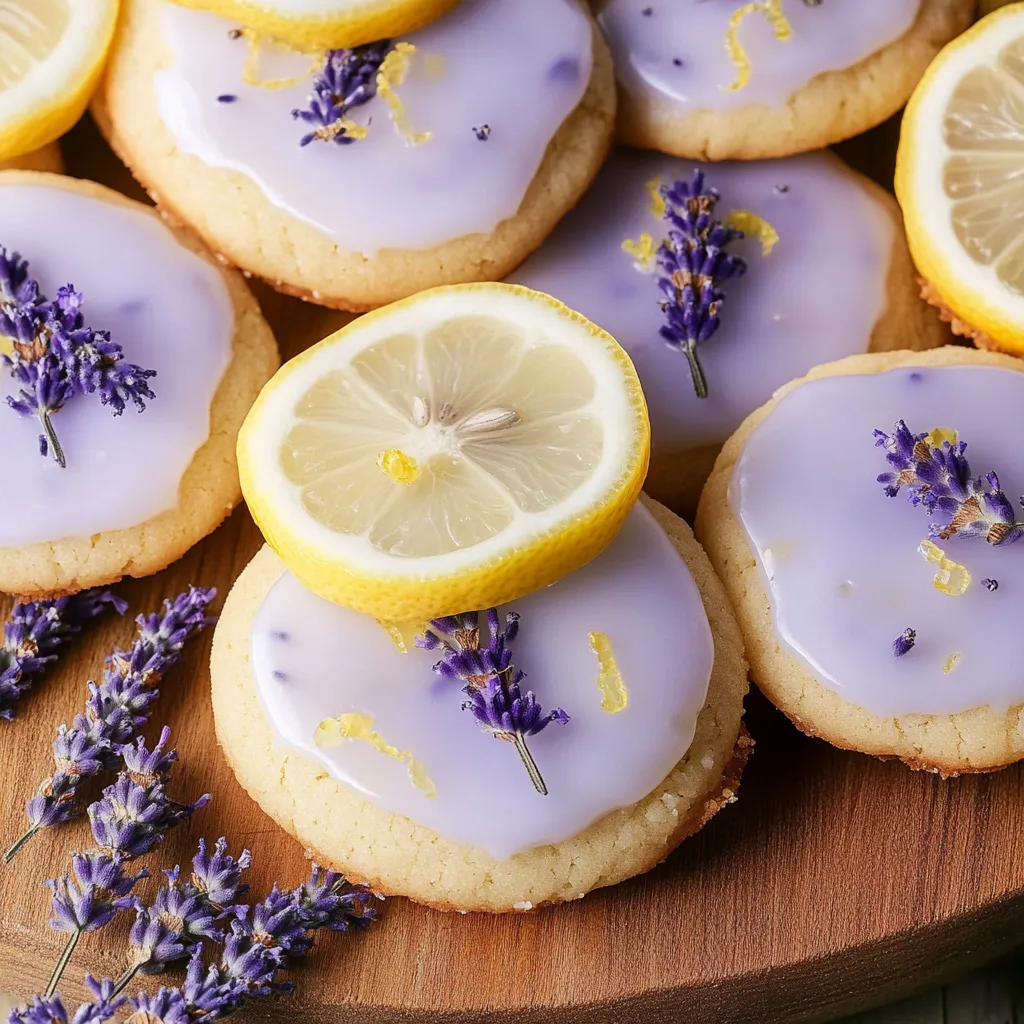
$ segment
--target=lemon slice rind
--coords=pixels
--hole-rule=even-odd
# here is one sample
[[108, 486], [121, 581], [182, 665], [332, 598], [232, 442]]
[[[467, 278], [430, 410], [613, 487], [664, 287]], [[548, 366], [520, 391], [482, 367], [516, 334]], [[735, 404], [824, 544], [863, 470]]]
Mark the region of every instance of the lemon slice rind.
[[[382, 619], [420, 621], [430, 617], [499, 605], [544, 587], [593, 559], [614, 538], [639, 494], [649, 458], [649, 428], [646, 406], [632, 362], [610, 336], [551, 297], [514, 285], [480, 284], [433, 289], [364, 316], [288, 363], [262, 392], [240, 432], [238, 450], [243, 493], [263, 534], [291, 571], [316, 594]], [[491, 536], [467, 547], [414, 558], [397, 557], [374, 545], [367, 534], [339, 533], [313, 518], [303, 505], [301, 490], [288, 476], [277, 453], [296, 420], [296, 406], [312, 385], [330, 371], [347, 365], [377, 342], [409, 331], [424, 334], [432, 327], [458, 317], [481, 313], [522, 327], [528, 344], [564, 346], [582, 360], [595, 381], [593, 395], [579, 417], [598, 416], [604, 428], [599, 462], [585, 480], [555, 506], [532, 511], [516, 508], [511, 521]]]
[[82, 115], [101, 74], [117, 21], [118, 0], [67, 0], [67, 22], [54, 47], [19, 79], [0, 91], [0, 160], [14, 159], [54, 141], [71, 128]]
[[205, 10], [242, 23], [257, 33], [272, 37], [305, 52], [314, 52], [328, 49], [353, 47], [414, 32], [447, 13], [461, 0], [360, 0], [337, 4], [334, 14], [323, 14], [324, 4], [312, 0], [304, 11], [301, 4], [292, 4], [286, 13], [269, 0], [250, 2], [243, 0], [174, 0], [182, 6], [198, 10]]

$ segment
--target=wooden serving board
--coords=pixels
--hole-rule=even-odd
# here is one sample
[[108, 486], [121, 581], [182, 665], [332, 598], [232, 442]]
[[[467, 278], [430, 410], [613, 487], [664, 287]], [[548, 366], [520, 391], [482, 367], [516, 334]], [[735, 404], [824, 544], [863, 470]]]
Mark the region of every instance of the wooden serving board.
[[[1024, 940], [1024, 776], [1020, 769], [947, 781], [827, 746], [801, 736], [755, 694], [749, 701], [748, 722], [758, 743], [735, 805], [727, 808], [658, 870], [570, 905], [515, 916], [444, 915], [398, 899], [387, 902], [381, 922], [364, 933], [323, 938], [308, 963], [294, 972], [299, 994], [291, 1001], [253, 1006], [248, 1019], [302, 1013], [315, 1022], [515, 1021], [520, 1022], [752, 1022], [822, 1020], [885, 1001]], [[216, 746], [208, 690], [208, 634], [165, 681], [150, 733], [168, 722], [181, 755], [174, 790], [185, 797], [211, 791], [215, 800], [147, 861], [152, 869], [188, 860], [198, 838], [224, 835], [253, 849], [253, 889], [296, 882], [308, 871], [302, 850], [240, 790]], [[86, 679], [98, 675], [110, 646], [131, 642], [131, 621], [107, 619], [71, 650], [48, 680], [23, 701], [15, 723], [0, 723], [0, 840], [4, 847], [24, 828], [23, 802], [51, 770], [50, 745], [56, 725], [81, 709]], [[49, 896], [40, 883], [65, 869], [71, 850], [90, 844], [82, 822], [36, 839], [0, 876], [0, 990], [26, 996], [44, 986], [62, 942], [47, 926]], [[262, 540], [243, 508], [187, 557], [156, 577], [119, 586], [136, 615], [192, 583], [220, 588], [222, 597]], [[340, 325], [344, 317], [256, 288], [287, 358]], [[140, 195], [88, 123], [64, 141], [69, 171]], [[116, 975], [121, 965], [128, 921], [83, 939], [63, 989], [79, 996], [84, 972]], [[847, 146], [846, 156], [891, 182], [894, 124]]]

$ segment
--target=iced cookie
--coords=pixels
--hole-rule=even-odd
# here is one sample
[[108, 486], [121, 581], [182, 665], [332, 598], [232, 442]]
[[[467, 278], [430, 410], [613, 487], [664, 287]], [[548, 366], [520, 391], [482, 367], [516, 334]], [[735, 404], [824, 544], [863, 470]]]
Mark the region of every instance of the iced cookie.
[[202, 247], [187, 235], [172, 233], [152, 210], [92, 182], [30, 172], [6, 171], [0, 175], [0, 319], [4, 321], [0, 392], [6, 472], [11, 483], [0, 502], [0, 591], [38, 598], [159, 571], [214, 529], [241, 498], [234, 450], [236, 435], [247, 410], [278, 364], [276, 345], [255, 301], [238, 275], [222, 270]]
[[879, 2], [780, 0], [596, 0], [597, 17], [612, 50], [620, 89], [619, 139], [627, 143], [687, 157], [714, 160], [776, 157], [821, 148], [878, 124], [901, 108], [937, 50], [971, 24], [974, 0], [886, 0]]
[[219, 254], [284, 291], [331, 306], [363, 311], [436, 284], [500, 279], [531, 252], [581, 196], [606, 156], [613, 125], [615, 93], [610, 57], [584, 6], [575, 0], [469, 0], [417, 33], [344, 54], [311, 57], [268, 48], [230, 21], [156, 0], [128, 0], [96, 110], [112, 144], [164, 210], [194, 226]]
[[59, 145], [55, 142], [31, 152], [23, 156], [0, 162], [0, 170], [17, 169], [55, 173], [61, 173], [63, 169], [63, 162]]
[[[898, 211], [892, 197], [827, 153], [818, 153], [778, 161], [698, 165], [662, 155], [618, 149], [607, 163], [590, 192], [539, 251], [515, 272], [511, 279], [552, 294], [608, 330], [629, 353], [641, 379], [652, 422], [652, 461], [645, 491], [682, 514], [691, 515], [722, 442], [778, 387], [817, 364], [859, 352], [934, 346], [949, 336], [932, 310], [920, 301]], [[696, 344], [694, 352], [706, 397], [699, 397], [685, 345], [665, 338], [674, 309], [682, 308], [664, 261], [674, 259], [663, 243], [673, 225], [664, 214], [711, 201], [715, 189], [720, 196], [710, 218], [746, 229], [747, 238], [731, 238], [727, 250], [743, 261], [745, 273], [720, 282], [724, 297], [717, 300], [719, 329]], [[667, 205], [663, 189], [672, 192], [677, 182], [689, 188], [699, 166], [705, 197]]]
[[1024, 757], [1024, 640], [1020, 626], [1024, 581], [1024, 528], [1018, 495], [1024, 493], [1024, 462], [1019, 441], [1024, 425], [1024, 364], [1009, 357], [954, 346], [925, 353], [897, 352], [857, 356], [816, 368], [751, 416], [725, 446], [701, 500], [696, 529], [733, 601], [751, 660], [751, 679], [803, 730], [842, 747], [903, 761], [944, 775], [997, 769]]
[[511, 649], [512, 672], [522, 671], [539, 704], [530, 720], [549, 724], [523, 738], [524, 755], [499, 720], [482, 730], [474, 720], [487, 692], [431, 671], [434, 664], [479, 657], [471, 646], [486, 643], [492, 626], [481, 614], [477, 635], [445, 632], [452, 623], [433, 624], [432, 650], [414, 647], [413, 636], [427, 626], [384, 624], [315, 597], [291, 576], [268, 547], [259, 553], [234, 585], [216, 632], [212, 661], [213, 704], [219, 741], [240, 782], [265, 811], [321, 859], [382, 892], [401, 894], [442, 909], [510, 911], [576, 898], [654, 867], [733, 798], [750, 743], [740, 726], [746, 679], [741, 640], [723, 590], [687, 526], [658, 505], [636, 506], [616, 540], [592, 562], [555, 584], [510, 604], [493, 623]]

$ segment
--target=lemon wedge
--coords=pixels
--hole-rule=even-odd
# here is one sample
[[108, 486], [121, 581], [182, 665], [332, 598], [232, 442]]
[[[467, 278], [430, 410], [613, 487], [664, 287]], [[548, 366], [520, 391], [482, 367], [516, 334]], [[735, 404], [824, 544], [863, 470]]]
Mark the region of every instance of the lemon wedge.
[[13, 159], [50, 143], [66, 132], [81, 117], [101, 73], [115, 28], [118, 0], [0, 0], [0, 161]]
[[305, 52], [356, 46], [411, 33], [442, 16], [455, 7], [459, 0], [176, 0], [180, 5], [195, 9], [207, 10], [242, 23], [257, 33], [271, 37]]
[[237, 446], [242, 487], [252, 515], [287, 567], [315, 594], [386, 621], [415, 621], [503, 604], [550, 584], [593, 558], [613, 539], [639, 494], [649, 459], [649, 420], [640, 384], [628, 356], [608, 334], [549, 296], [508, 284], [470, 284], [433, 289], [365, 315], [286, 364], [265, 387], [242, 428]]
[[998, 347], [1024, 353], [1024, 4], [1014, 4], [986, 17], [940, 52], [916, 88], [904, 115], [897, 162], [896, 191], [903, 210], [911, 252], [934, 297], [967, 333], [987, 335]]

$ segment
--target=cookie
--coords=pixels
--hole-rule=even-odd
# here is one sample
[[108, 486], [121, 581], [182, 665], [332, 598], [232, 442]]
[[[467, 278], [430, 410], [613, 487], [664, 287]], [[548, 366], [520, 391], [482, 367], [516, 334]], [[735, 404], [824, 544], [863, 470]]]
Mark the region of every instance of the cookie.
[[[1024, 544], [1015, 543], [1024, 474], [1019, 438], [1024, 426], [1024, 364], [1010, 357], [951, 346], [924, 353], [896, 352], [855, 356], [816, 368], [749, 417], [725, 446], [701, 499], [696, 529], [733, 602], [749, 653], [752, 679], [803, 731], [844, 747], [947, 775], [998, 769], [1024, 757], [1024, 642], [1019, 626], [1024, 590]], [[943, 461], [965, 482], [944, 498], [944, 473], [928, 474]], [[929, 496], [924, 478], [941, 481]]]
[[512, 743], [497, 742], [476, 726], [457, 682], [430, 676], [437, 653], [413, 647], [414, 626], [382, 623], [314, 597], [289, 575], [268, 547], [259, 553], [236, 581], [216, 630], [212, 657], [212, 698], [219, 741], [241, 784], [268, 814], [325, 862], [384, 893], [399, 894], [444, 910], [505, 912], [568, 900], [650, 869], [735, 796], [739, 775], [752, 743], [740, 727], [747, 672], [740, 637], [723, 590], [686, 524], [649, 501], [635, 509], [617, 540], [587, 567], [510, 606], [521, 617], [512, 656], [547, 713], [563, 707], [569, 721], [554, 721], [526, 742], [548, 794], [537, 792]]
[[[501, 279], [536, 247], [586, 190], [607, 153], [614, 122], [615, 89], [609, 54], [584, 7], [575, 0], [466, 0], [451, 14], [397, 43], [381, 64], [387, 45], [360, 51], [361, 72], [344, 73], [371, 97], [329, 128], [293, 117], [293, 110], [309, 109], [314, 70], [307, 55], [262, 52], [258, 39], [219, 17], [154, 0], [128, 0], [94, 112], [113, 146], [165, 212], [192, 225], [222, 257], [284, 291], [329, 306], [357, 311], [369, 309], [438, 284]], [[255, 74], [274, 75], [274, 81], [251, 86]], [[386, 88], [373, 95], [383, 74]]]
[[61, 173], [63, 169], [63, 163], [60, 148], [56, 141], [48, 145], [19, 157], [6, 161], [0, 161], [0, 170], [15, 169]]
[[[619, 149], [612, 156], [589, 193], [541, 248], [510, 279], [553, 295], [609, 331], [630, 354], [640, 376], [651, 417], [652, 457], [646, 492], [684, 516], [691, 516], [720, 446], [746, 417], [784, 383], [807, 372], [812, 365], [859, 352], [932, 347], [950, 339], [938, 316], [920, 300], [898, 208], [890, 195], [825, 152], [774, 161], [698, 165], [662, 155]], [[699, 167], [706, 187], [721, 194], [714, 216], [747, 229], [747, 237], [728, 247], [747, 262], [744, 276], [724, 283], [719, 329], [696, 349], [708, 396], [698, 398], [686, 356], [662, 337], [665, 271], [659, 269], [656, 250], [668, 232], [661, 189], [690, 180]]]
[[[66, 459], [64, 468], [39, 450], [40, 421], [2, 405], [6, 470], [12, 482], [0, 504], [0, 590], [35, 599], [112, 582], [126, 575], [143, 576], [164, 568], [217, 526], [241, 499], [235, 456], [235, 437], [253, 400], [279, 364], [275, 341], [241, 276], [221, 269], [203, 246], [186, 233], [168, 230], [155, 211], [92, 182], [32, 172], [6, 171], [0, 174], [0, 244], [28, 260], [28, 272], [51, 300], [70, 281], [82, 295], [85, 325], [108, 331], [128, 362], [156, 372], [144, 412], [129, 406], [117, 417], [95, 395], [75, 394], [50, 419]], [[8, 369], [0, 367], [0, 396], [19, 391]]]
[[784, 156], [819, 148], [860, 133], [888, 118], [904, 104], [929, 62], [942, 47], [971, 24], [974, 0], [888, 0], [883, 4], [808, 3], [797, 0], [714, 0], [597, 0], [597, 16], [613, 53], [620, 88], [619, 139], [628, 144], [702, 160], [755, 159]]

